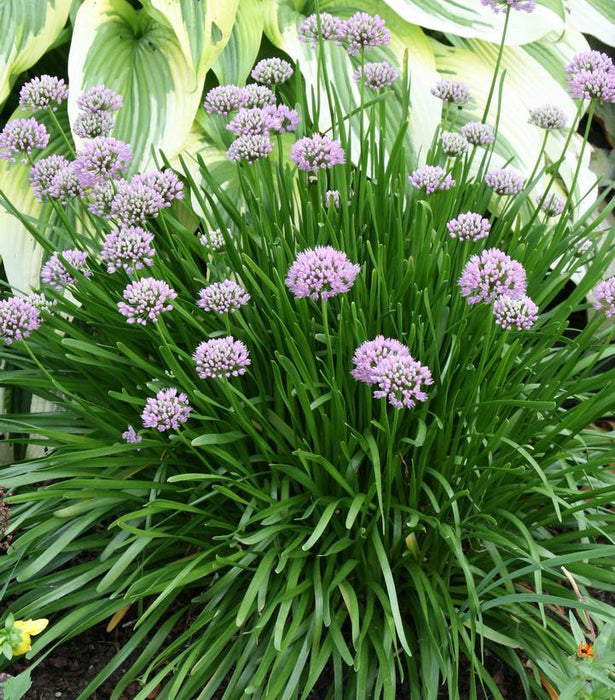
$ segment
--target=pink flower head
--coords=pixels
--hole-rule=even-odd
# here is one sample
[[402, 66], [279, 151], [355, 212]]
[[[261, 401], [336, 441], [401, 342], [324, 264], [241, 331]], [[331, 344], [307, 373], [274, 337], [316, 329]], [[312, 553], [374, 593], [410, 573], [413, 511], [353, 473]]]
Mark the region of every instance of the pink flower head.
[[285, 105], [281, 104], [279, 105], [267, 105], [264, 109], [272, 118], [272, 123], [270, 129], [275, 133], [281, 134], [287, 132], [295, 132], [300, 122], [300, 117], [298, 112], [294, 109], [290, 108]]
[[[540, 208], [543, 210], [547, 217], [553, 217], [558, 216], [563, 212], [566, 201], [554, 193], [550, 193], [545, 199]], [[541, 201], [542, 197], [539, 194], [536, 198], [537, 203]]]
[[85, 112], [109, 112], [116, 111], [122, 107], [123, 101], [121, 96], [103, 85], [98, 85], [88, 89], [77, 98], [77, 104], [80, 109]]
[[89, 211], [94, 214], [99, 216], [108, 217], [111, 211], [111, 204], [116, 194], [114, 184], [108, 180], [100, 180], [93, 185], [89, 191], [91, 201], [88, 207]]
[[227, 152], [227, 156], [229, 159], [237, 162], [244, 161], [251, 164], [260, 159], [265, 158], [270, 154], [273, 149], [273, 145], [270, 140], [268, 135], [264, 134], [248, 134], [240, 136], [232, 143]]
[[538, 308], [531, 298], [525, 295], [514, 297], [503, 295], [496, 298], [493, 304], [493, 314], [495, 319], [495, 323], [506, 330], [530, 330], [531, 326], [535, 323], [538, 317]]
[[33, 112], [50, 109], [56, 111], [58, 106], [68, 98], [68, 89], [63, 79], [48, 75], [42, 75], [36, 77], [24, 84], [20, 91], [19, 100], [19, 104], [22, 109], [27, 112]]
[[290, 79], [293, 74], [293, 69], [289, 62], [277, 57], [263, 59], [257, 63], [250, 76], [257, 82], [270, 86], [280, 84]]
[[41, 321], [38, 309], [25, 298], [16, 296], [13, 296], [0, 301], [0, 337], [6, 345], [10, 345], [14, 341], [19, 341], [29, 336], [32, 331], [37, 330], [40, 326]]
[[123, 268], [128, 274], [133, 274], [135, 270], [139, 270], [152, 265], [155, 251], [152, 245], [154, 236], [139, 226], [128, 226], [118, 230], [112, 230], [105, 238], [101, 252], [101, 259], [107, 262], [107, 272], [111, 274]]
[[165, 282], [151, 277], [147, 277], [128, 284], [124, 290], [123, 295], [125, 301], [117, 304], [119, 312], [126, 317], [129, 324], [136, 323], [145, 326], [150, 321], [156, 324], [161, 313], [172, 310], [173, 304], [169, 303], [177, 297], [176, 292]]
[[290, 157], [293, 162], [297, 163], [299, 170], [315, 172], [324, 168], [330, 168], [338, 164], [343, 164], [345, 161], [345, 155], [340, 142], [328, 136], [324, 136], [319, 134], [315, 134], [310, 137], [305, 137], [297, 141], [291, 148]]
[[58, 252], [54, 252], [50, 259], [46, 262], [41, 271], [41, 279], [43, 283], [48, 284], [58, 291], [61, 291], [67, 285], [75, 284], [77, 280], [66, 268], [62, 261], [66, 262], [72, 268], [80, 272], [88, 279], [91, 275], [91, 271], [86, 267], [87, 259], [87, 253], [82, 251], [71, 249]]
[[517, 11], [524, 11], [530, 13], [534, 11], [536, 4], [536, 0], [481, 0], [482, 4], [491, 8], [496, 13], [505, 12], [510, 8]]
[[147, 398], [146, 405], [142, 413], [142, 420], [144, 428], [153, 428], [161, 432], [178, 429], [180, 425], [186, 422], [192, 409], [189, 404], [187, 395], [183, 393], [178, 394], [177, 388], [169, 388], [158, 391], [155, 398]]
[[[237, 136], [246, 135], [265, 135], [276, 126], [277, 109], [273, 106], [269, 108], [240, 108], [236, 115], [229, 123], [226, 128]], [[273, 115], [270, 109], [275, 111], [276, 116]]]
[[29, 174], [29, 178], [32, 189], [35, 196], [39, 201], [43, 201], [44, 198], [49, 195], [51, 185], [58, 172], [69, 167], [69, 162], [64, 156], [56, 155], [52, 155], [45, 158], [38, 160], [31, 169]]
[[108, 137], [113, 128], [115, 123], [114, 117], [109, 112], [103, 111], [95, 112], [84, 112], [79, 115], [75, 121], [73, 128], [75, 135], [83, 139], [93, 139], [99, 137]]
[[357, 12], [351, 17], [343, 21], [340, 26], [339, 37], [346, 51], [350, 55], [357, 55], [361, 52], [372, 47], [388, 45], [390, 41], [390, 31], [386, 28], [384, 20], [377, 15], [372, 16], [365, 12]]
[[[213, 229], [215, 230], [210, 230], [200, 236], [200, 242], [204, 247], [214, 251], [218, 251], [225, 247], [225, 239], [220, 229]], [[230, 238], [232, 234], [231, 229], [226, 229], [227, 234]]]
[[157, 170], [149, 173], [135, 175], [132, 179], [132, 184], [142, 183], [145, 186], [150, 188], [162, 198], [164, 207], [170, 207], [173, 200], [179, 200], [184, 198], [183, 185], [176, 173], [170, 169], [166, 169], [161, 171]]
[[463, 82], [452, 79], [443, 79], [438, 81], [431, 89], [431, 94], [447, 103], [461, 105], [468, 103], [472, 98], [468, 87]]
[[340, 206], [340, 194], [338, 190], [327, 190], [325, 194], [325, 207], [333, 206], [338, 210]]
[[353, 75], [354, 81], [360, 84], [363, 80], [366, 87], [375, 91], [384, 88], [391, 87], [398, 78], [398, 72], [389, 62], [383, 61], [381, 62], [373, 62], [365, 63], [362, 72], [361, 67], [356, 69]]
[[33, 118], [14, 119], [6, 123], [0, 134], [0, 159], [16, 162], [19, 156], [23, 163], [27, 163], [29, 155], [35, 150], [44, 149], [48, 144], [50, 136], [44, 125], [38, 122]]
[[243, 87], [245, 98], [245, 108], [263, 108], [276, 103], [275, 95], [271, 89], [264, 85], [254, 84], [250, 84]]
[[128, 443], [136, 444], [142, 442], [142, 436], [138, 435], [132, 425], [129, 425], [126, 431], [122, 432], [122, 438]]
[[476, 241], [485, 238], [489, 235], [491, 226], [488, 220], [477, 213], [471, 212], [461, 213], [457, 218], [452, 219], [446, 224], [451, 237], [463, 241]]
[[469, 144], [466, 138], [461, 133], [445, 131], [441, 133], [440, 138], [443, 150], [446, 155], [450, 157], [458, 157], [465, 154], [468, 150]]
[[82, 197], [84, 193], [85, 189], [84, 183], [80, 173], [74, 162], [70, 162], [64, 167], [59, 168], [57, 172], [54, 176], [48, 188], [47, 193], [50, 198], [59, 200], [62, 204], [66, 204], [69, 200]]
[[490, 303], [500, 296], [520, 297], [526, 293], [527, 283], [525, 270], [521, 264], [497, 248], [485, 249], [480, 255], [473, 255], [465, 266], [458, 283], [461, 289], [461, 296], [466, 297], [469, 304], [475, 304], [481, 302]]
[[90, 140], [86, 140], [76, 156], [75, 165], [83, 180], [92, 184], [100, 179], [113, 179], [127, 168], [132, 159], [131, 147], [126, 143], [112, 137], [98, 137]]
[[487, 145], [493, 143], [495, 136], [494, 132], [491, 126], [478, 121], [469, 121], [461, 127], [460, 132], [471, 145]]
[[227, 116], [232, 112], [246, 105], [247, 97], [244, 89], [236, 85], [229, 84], [215, 87], [209, 90], [206, 96], [203, 106], [208, 113], [214, 113], [223, 116]]
[[560, 108], [551, 104], [547, 104], [530, 110], [529, 123], [542, 129], [548, 131], [565, 128], [567, 120], [566, 113]]
[[286, 280], [286, 284], [295, 297], [300, 298], [308, 296], [315, 300], [328, 298], [349, 291], [360, 271], [360, 266], [351, 262], [343, 252], [336, 250], [330, 246], [318, 246], [313, 249], [308, 249], [298, 254], [296, 259], [289, 269]]
[[485, 182], [489, 187], [493, 189], [496, 194], [503, 196], [510, 196], [518, 194], [523, 189], [525, 182], [519, 173], [512, 169], [495, 169], [487, 172], [485, 176]]
[[195, 363], [198, 376], [203, 379], [212, 378], [219, 378], [244, 375], [246, 371], [246, 367], [251, 364], [248, 350], [244, 343], [235, 339], [230, 335], [225, 337], [208, 340], [200, 343], [197, 347], [192, 357]]
[[413, 172], [409, 177], [410, 184], [417, 189], [421, 190], [425, 190], [426, 194], [432, 194], [437, 191], [448, 190], [455, 184], [451, 176], [440, 166], [424, 165]]
[[417, 401], [423, 402], [428, 398], [422, 387], [434, 384], [429, 368], [408, 355], [390, 354], [379, 361], [374, 369], [373, 376], [378, 387], [374, 392], [374, 398], [386, 398], [396, 409], [409, 408], [414, 408]]
[[598, 283], [594, 288], [592, 293], [593, 299], [593, 305], [595, 308], [604, 312], [607, 318], [609, 318], [615, 315], [615, 276], [612, 276]]
[[199, 299], [196, 305], [206, 311], [214, 311], [218, 313], [233, 313], [246, 304], [249, 300], [250, 296], [243, 287], [229, 279], [227, 279], [220, 283], [213, 283], [204, 288], [199, 291]]
[[320, 15], [313, 14], [307, 17], [298, 28], [298, 36], [301, 41], [310, 42], [314, 45], [318, 44], [319, 40], [328, 40], [339, 41], [340, 37], [342, 20], [338, 17], [333, 16], [328, 13], [320, 13]]
[[570, 64], [566, 66], [567, 79], [572, 97], [579, 99], [595, 99], [602, 101], [615, 102], [615, 67], [612, 60], [607, 54], [596, 51], [586, 51], [576, 54]]
[[110, 214], [124, 226], [144, 223], [148, 217], [156, 218], [161, 210], [168, 204], [159, 192], [139, 177], [133, 177], [132, 181], [120, 180], [116, 182], [116, 192], [110, 202]]
[[355, 351], [352, 362], [356, 367], [351, 371], [351, 375], [357, 380], [372, 385], [376, 383], [377, 379], [375, 372], [380, 362], [385, 358], [389, 356], [410, 356], [409, 349], [397, 340], [379, 335], [372, 340], [363, 342]]

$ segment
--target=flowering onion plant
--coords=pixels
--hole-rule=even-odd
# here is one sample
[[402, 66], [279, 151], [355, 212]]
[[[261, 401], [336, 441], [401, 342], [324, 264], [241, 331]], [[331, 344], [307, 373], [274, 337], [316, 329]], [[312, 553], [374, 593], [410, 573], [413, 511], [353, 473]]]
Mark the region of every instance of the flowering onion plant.
[[[475, 698], [480, 691], [502, 697], [488, 665], [494, 657], [518, 675], [527, 697], [548, 697], [539, 670], [568, 657], [578, 647], [559, 609], [587, 609], [600, 622], [614, 615], [611, 607], [588, 596], [580, 602], [562, 579], [562, 564], [584, 586], [615, 590], [613, 436], [592, 425], [615, 407], [615, 370], [611, 368], [615, 285], [606, 272], [614, 256], [613, 233], [602, 226], [613, 202], [580, 215], [567, 201], [557, 215], [544, 212], [554, 179], [540, 168], [528, 176], [490, 163], [498, 121], [490, 114], [456, 139], [466, 146], [453, 156], [437, 137], [418, 170], [406, 171], [406, 114], [393, 141], [383, 127], [393, 79], [408, 98], [407, 78], [382, 67], [370, 74], [370, 51], [389, 42], [383, 19], [360, 13], [348, 19], [312, 17], [298, 33], [311, 43], [336, 40], [346, 47], [362, 92], [362, 113], [342, 114], [323, 65], [321, 78], [329, 93], [332, 128], [320, 134], [309, 119], [301, 80], [288, 63], [260, 63], [254, 76], [276, 88], [219, 86], [204, 97], [204, 107], [225, 125], [229, 167], [237, 168], [242, 198], [231, 198], [202, 161], [203, 189], [197, 186], [190, 168], [124, 176], [131, 148], [108, 136], [92, 136], [72, 160], [33, 166], [32, 184], [56, 211], [53, 246], [43, 224], [22, 219], [47, 252], [40, 290], [28, 297], [17, 289], [0, 303], [4, 388], [24, 388], [56, 405], [54, 413], [1, 416], [0, 423], [14, 443], [39, 442], [47, 453], [4, 467], [1, 479], [10, 491], [12, 543], [0, 562], [15, 617], [45, 615], [54, 622], [36, 642], [38, 652], [109, 618], [134, 629], [131, 639], [82, 692], [85, 700], [120, 666], [125, 669], [112, 697], [117, 699], [135, 678], [142, 686], [137, 698], [260, 697], [436, 698], [441, 690], [458, 699], [462, 678]], [[433, 89], [460, 109], [471, 98], [464, 86], [443, 83]], [[56, 197], [59, 174], [72, 167], [80, 187]], [[572, 312], [587, 312], [591, 291], [596, 308], [583, 328], [571, 326]], [[350, 120], [361, 121], [362, 144], [348, 138]], [[532, 3], [508, 3], [507, 16]], [[448, 109], [446, 131], [456, 132], [454, 115]], [[568, 296], [562, 294], [573, 274], [578, 284]], [[120, 104], [105, 92], [109, 111]], [[10, 157], [34, 159], [28, 149]]]

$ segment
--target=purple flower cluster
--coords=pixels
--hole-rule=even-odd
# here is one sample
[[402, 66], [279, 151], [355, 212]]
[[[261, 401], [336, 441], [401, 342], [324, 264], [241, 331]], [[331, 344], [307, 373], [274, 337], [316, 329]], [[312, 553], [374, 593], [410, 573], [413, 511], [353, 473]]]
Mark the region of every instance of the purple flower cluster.
[[37, 330], [40, 326], [41, 321], [39, 310], [28, 299], [17, 296], [13, 296], [0, 301], [0, 337], [6, 345], [10, 345], [15, 341], [19, 341], [29, 336], [31, 332]]
[[112, 230], [105, 238], [101, 252], [101, 259], [107, 262], [107, 273], [113, 273], [123, 268], [128, 274], [133, 274], [135, 270], [143, 269], [143, 267], [152, 265], [155, 251], [152, 245], [154, 235], [137, 226], [128, 226], [117, 230]]
[[519, 297], [525, 294], [527, 286], [526, 274], [522, 265], [497, 248], [485, 249], [480, 255], [473, 255], [465, 266], [458, 283], [461, 289], [461, 296], [466, 297], [469, 304], [474, 304], [482, 302], [491, 303], [498, 297], [504, 295], [512, 297]]
[[273, 145], [270, 140], [269, 136], [265, 134], [245, 134], [238, 137], [230, 146], [227, 152], [228, 158], [237, 162], [244, 161], [248, 163], [253, 163], [262, 158], [266, 158], [273, 149]]
[[612, 276], [598, 283], [594, 288], [592, 293], [593, 299], [593, 305], [595, 308], [604, 312], [607, 318], [609, 318], [615, 315], [615, 276]]
[[81, 111], [73, 125], [73, 131], [79, 137], [85, 139], [96, 139], [100, 137], [108, 137], [116, 123], [112, 113], [122, 107], [123, 102], [121, 96], [103, 85], [98, 85], [87, 90], [77, 98], [77, 104]]
[[91, 271], [86, 267], [87, 259], [87, 252], [72, 249], [54, 253], [41, 269], [41, 279], [43, 283], [48, 284], [58, 291], [60, 291], [66, 286], [76, 283], [76, 279], [66, 268], [62, 260], [74, 269], [80, 272], [86, 277], [91, 277]]
[[22, 163], [27, 163], [32, 150], [39, 150], [45, 148], [48, 144], [50, 136], [44, 125], [39, 123], [33, 118], [13, 119], [6, 124], [0, 133], [0, 159], [16, 162], [19, 156]]
[[341, 28], [342, 20], [328, 13], [320, 13], [319, 15], [313, 14], [307, 17], [298, 28], [298, 36], [301, 41], [306, 42], [311, 42], [314, 46], [318, 44], [319, 40], [334, 41], [339, 43], [341, 35]]
[[440, 190], [449, 190], [455, 183], [451, 176], [440, 166], [424, 165], [413, 172], [409, 177], [410, 184], [417, 189], [423, 190], [428, 194], [432, 194]]
[[179, 200], [184, 198], [183, 185], [176, 173], [170, 169], [166, 169], [161, 171], [157, 170], [149, 173], [134, 175], [131, 181], [133, 185], [139, 183], [150, 188], [161, 197], [164, 203], [162, 207], [170, 207], [173, 200]]
[[615, 102], [615, 67], [612, 60], [607, 54], [596, 51], [586, 51], [575, 55], [571, 63], [566, 66], [567, 79], [571, 96], [577, 99], [595, 99], [599, 101]]
[[310, 297], [315, 300], [328, 298], [349, 291], [360, 271], [360, 266], [351, 262], [344, 253], [329, 246], [318, 246], [313, 249], [308, 249], [300, 253], [289, 269], [285, 282], [296, 298]]
[[489, 221], [477, 213], [469, 211], [461, 214], [447, 222], [447, 227], [451, 237], [461, 241], [470, 241], [474, 242], [487, 237], [489, 235], [491, 227]]
[[161, 313], [169, 311], [173, 308], [173, 304], [169, 303], [177, 297], [176, 293], [166, 282], [148, 277], [128, 284], [124, 290], [123, 295], [125, 301], [117, 304], [119, 312], [126, 317], [129, 324], [137, 323], [145, 326], [150, 321], [156, 324]]
[[327, 190], [325, 193], [325, 207], [333, 206], [337, 209], [339, 209], [340, 203], [340, 194], [338, 190]]
[[377, 15], [370, 15], [364, 12], [357, 12], [351, 17], [341, 22], [338, 35], [340, 41], [349, 55], [359, 55], [361, 52], [373, 47], [379, 46], [388, 45], [390, 41], [390, 31], [386, 28], [384, 20]]
[[115, 122], [114, 117], [109, 112], [101, 111], [95, 112], [85, 112], [80, 114], [73, 125], [73, 131], [78, 138], [89, 139], [109, 136], [114, 126]]
[[229, 123], [226, 128], [236, 136], [251, 135], [263, 135], [267, 134], [277, 126], [277, 110], [274, 106], [275, 115], [269, 110], [265, 108], [240, 108], [236, 115]]
[[127, 426], [127, 430], [122, 433], [122, 437], [127, 443], [136, 444], [142, 442], [142, 436], [138, 435], [132, 425]]
[[538, 317], [538, 308], [531, 298], [524, 294], [517, 297], [507, 295], [503, 295], [496, 298], [493, 304], [493, 313], [496, 324], [507, 330], [530, 330], [531, 326], [535, 323]]
[[530, 110], [529, 123], [542, 129], [549, 131], [566, 127], [567, 120], [566, 113], [560, 108], [551, 104], [547, 104]]
[[23, 299], [33, 306], [41, 313], [45, 313], [52, 314], [52, 308], [57, 305], [57, 300], [48, 300], [43, 293], [38, 293], [32, 292]]
[[50, 109], [56, 111], [59, 105], [63, 103], [68, 97], [68, 89], [63, 79], [45, 74], [34, 78], [21, 87], [19, 98], [19, 104], [22, 109], [27, 112], [33, 112]]
[[275, 105], [275, 95], [271, 89], [264, 85], [254, 84], [248, 84], [243, 89], [245, 100], [244, 106], [248, 108], [263, 108], [271, 105]]
[[[157, 217], [160, 211], [169, 204], [162, 195], [146, 182], [142, 177], [134, 176], [131, 181], [121, 180], [116, 181], [116, 191], [111, 198], [109, 206], [110, 215], [126, 226], [144, 223], [148, 217]], [[99, 203], [102, 208], [108, 192], [100, 190], [99, 195]]]
[[[89, 191], [90, 201], [88, 208], [91, 213], [96, 215], [106, 217], [111, 215], [111, 205], [116, 193], [114, 185], [110, 180], [101, 180], [93, 184]], [[122, 181], [120, 181], [120, 189]]]
[[85, 191], [84, 180], [77, 168], [75, 162], [70, 162], [64, 167], [59, 168], [48, 189], [48, 197], [59, 200], [62, 204], [66, 204], [69, 200], [82, 197]]
[[468, 103], [472, 98], [469, 88], [462, 82], [454, 79], [441, 79], [431, 89], [431, 94], [447, 103], [461, 105]]
[[212, 378], [219, 378], [244, 375], [246, 371], [246, 367], [251, 364], [248, 350], [244, 343], [234, 339], [231, 335], [202, 342], [197, 346], [192, 358], [195, 363], [198, 376], [203, 379]]
[[374, 398], [385, 398], [397, 409], [414, 407], [417, 401], [426, 401], [427, 395], [422, 388], [433, 383], [429, 368], [412, 358], [408, 348], [397, 340], [379, 335], [375, 339], [365, 342], [355, 350], [353, 359], [354, 369], [350, 372], [354, 378], [369, 385], [378, 385], [373, 394]]
[[486, 184], [493, 189], [496, 194], [503, 196], [510, 196], [518, 194], [523, 188], [525, 183], [520, 174], [511, 169], [495, 169], [487, 172], [484, 179]]
[[295, 162], [300, 170], [314, 172], [324, 168], [330, 168], [334, 166], [345, 162], [345, 154], [339, 141], [328, 136], [318, 134], [314, 134], [310, 137], [305, 137], [297, 141], [291, 148], [290, 157], [293, 162]]
[[[220, 229], [214, 229], [202, 234], [200, 238], [200, 242], [204, 247], [214, 251], [219, 251], [225, 246], [225, 239]], [[227, 235], [232, 237], [232, 233], [231, 229], [227, 229]]]
[[203, 106], [208, 113], [214, 113], [223, 116], [228, 116], [234, 111], [246, 105], [247, 100], [244, 89], [234, 84], [228, 84], [215, 87], [208, 91]]
[[389, 62], [383, 61], [381, 62], [373, 62], [365, 63], [362, 71], [361, 67], [357, 68], [353, 75], [353, 79], [358, 83], [364, 82], [365, 87], [375, 91], [387, 87], [391, 87], [398, 77], [398, 72]]
[[123, 101], [121, 96], [103, 85], [98, 85], [88, 89], [77, 98], [77, 106], [84, 112], [111, 112], [116, 111], [122, 107]]
[[275, 133], [279, 133], [292, 132], [296, 131], [300, 121], [299, 115], [297, 111], [282, 104], [277, 105], [269, 105], [263, 109], [272, 116], [273, 120], [271, 130]]
[[246, 304], [250, 300], [250, 296], [243, 287], [229, 279], [227, 279], [220, 283], [213, 283], [204, 288], [199, 291], [199, 299], [196, 305], [206, 311], [214, 311], [218, 313], [233, 313]]
[[[177, 388], [169, 388], [158, 391], [155, 398], [148, 398], [144, 409], [142, 413], [142, 420], [144, 428], [153, 428], [161, 432], [178, 429], [180, 425], [186, 422], [192, 409], [189, 404], [187, 395], [183, 393], [178, 394]], [[136, 442], [139, 440], [131, 439], [130, 442]]]
[[477, 121], [469, 121], [461, 127], [460, 132], [471, 145], [487, 145], [492, 143], [495, 139], [495, 135], [492, 127], [484, 123]]
[[257, 63], [251, 73], [251, 77], [257, 82], [270, 86], [280, 84], [290, 79], [293, 74], [293, 68], [288, 62], [280, 58], [275, 57], [271, 58], [263, 59]]
[[[558, 216], [564, 211], [565, 202], [563, 199], [554, 193], [550, 193], [545, 199], [540, 208], [543, 210], [547, 217], [553, 217]], [[537, 203], [541, 201], [542, 197], [540, 195], [536, 197]]]
[[43, 201], [46, 196], [50, 196], [50, 192], [56, 176], [62, 171], [68, 168], [69, 162], [64, 156], [56, 155], [52, 155], [46, 158], [38, 160], [31, 169], [29, 174], [29, 178], [32, 189], [35, 196], [39, 201]]
[[112, 137], [98, 137], [86, 141], [76, 155], [75, 166], [84, 182], [90, 185], [101, 179], [113, 179], [126, 169], [132, 159], [131, 147], [126, 143]]
[[454, 157], [458, 157], [463, 155], [468, 151], [469, 143], [462, 133], [443, 131], [440, 137], [443, 151], [447, 156]]
[[482, 4], [491, 8], [495, 13], [506, 12], [509, 8], [518, 11], [524, 11], [529, 13], [533, 12], [536, 6], [536, 0], [481, 0]]

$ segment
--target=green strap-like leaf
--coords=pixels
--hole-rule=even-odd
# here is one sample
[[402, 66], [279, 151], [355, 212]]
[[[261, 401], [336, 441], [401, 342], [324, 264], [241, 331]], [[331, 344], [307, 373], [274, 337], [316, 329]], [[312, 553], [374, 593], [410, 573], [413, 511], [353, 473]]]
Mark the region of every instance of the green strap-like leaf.
[[248, 77], [258, 55], [264, 27], [264, 19], [260, 0], [240, 0], [235, 22], [230, 39], [225, 48], [212, 68], [220, 83], [244, 84]]
[[568, 22], [576, 30], [583, 33], [591, 34], [610, 46], [615, 46], [615, 0], [565, 0], [568, 17]]
[[122, 96], [124, 104], [117, 114], [117, 122], [113, 133], [115, 137], [130, 143], [134, 156], [132, 171], [148, 169], [154, 162], [153, 151], [162, 150], [170, 158], [179, 152], [190, 131], [201, 97], [203, 79], [196, 79], [193, 69], [187, 62], [179, 42], [173, 30], [158, 22], [143, 10], [137, 11], [125, 0], [85, 0], [77, 14], [69, 58], [69, 75], [70, 83], [69, 114], [73, 124], [77, 114], [76, 98], [87, 88], [102, 84], [114, 90]]
[[2, 30], [0, 37], [0, 103], [4, 102], [10, 91], [12, 77], [34, 65], [60, 33], [67, 19], [72, 0], [1, 0], [0, 5], [0, 26]]

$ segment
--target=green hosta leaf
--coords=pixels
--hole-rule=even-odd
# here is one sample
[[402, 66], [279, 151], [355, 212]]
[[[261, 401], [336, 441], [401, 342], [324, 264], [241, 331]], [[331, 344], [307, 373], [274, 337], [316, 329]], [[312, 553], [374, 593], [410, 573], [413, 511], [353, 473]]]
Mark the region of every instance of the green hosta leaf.
[[187, 62], [181, 46], [173, 30], [155, 20], [144, 10], [137, 11], [125, 0], [85, 0], [77, 14], [69, 58], [69, 74], [71, 89], [69, 100], [69, 114], [73, 123], [77, 113], [76, 99], [85, 89], [103, 83], [123, 96], [124, 105], [117, 115], [117, 122], [112, 135], [130, 143], [134, 156], [132, 170], [145, 170], [154, 163], [153, 151], [162, 150], [170, 159], [178, 153], [189, 134], [200, 100], [203, 84], [202, 78], [195, 81], [195, 73]]
[[1, 0], [0, 5], [0, 25], [2, 29], [2, 35], [0, 39], [0, 104], [5, 100], [11, 89], [11, 78], [35, 64], [60, 33], [67, 19], [72, 0]]
[[565, 0], [566, 10], [568, 14], [568, 23], [577, 31], [593, 35], [609, 46], [615, 46], [615, 2], [611, 0]]
[[164, 23], [173, 30], [178, 40], [187, 63], [192, 67], [199, 81], [203, 80], [206, 73], [222, 51], [231, 37], [240, 0], [178, 0], [171, 2], [167, 0], [144, 0], [143, 4], [147, 10], [156, 20]]
[[230, 83], [239, 84], [245, 83], [258, 55], [264, 26], [264, 20], [260, 0], [240, 0], [235, 23], [229, 41], [213, 67], [220, 84]]

